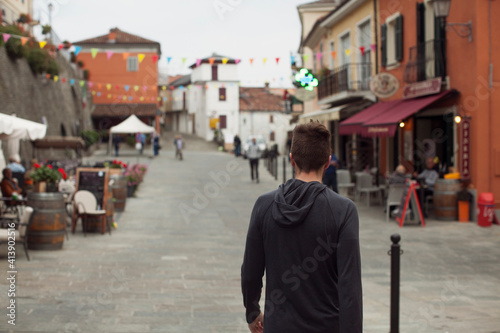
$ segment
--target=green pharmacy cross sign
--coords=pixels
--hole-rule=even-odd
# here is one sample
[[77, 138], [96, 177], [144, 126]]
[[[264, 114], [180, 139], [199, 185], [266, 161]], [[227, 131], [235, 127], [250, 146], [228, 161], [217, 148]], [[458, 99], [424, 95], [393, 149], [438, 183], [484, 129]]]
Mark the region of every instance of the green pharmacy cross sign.
[[313, 91], [313, 88], [318, 86], [318, 80], [314, 77], [312, 73], [309, 73], [308, 69], [302, 68], [295, 76], [295, 81], [300, 82], [301, 86], [305, 88], [306, 90]]

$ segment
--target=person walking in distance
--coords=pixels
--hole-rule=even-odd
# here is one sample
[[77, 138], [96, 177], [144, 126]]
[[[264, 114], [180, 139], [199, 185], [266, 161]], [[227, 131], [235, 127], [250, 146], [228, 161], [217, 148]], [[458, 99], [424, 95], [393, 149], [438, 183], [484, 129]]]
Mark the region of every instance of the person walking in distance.
[[[296, 179], [290, 179], [276, 190], [260, 196], [255, 203], [250, 219], [243, 262], [241, 269], [241, 284], [247, 322], [251, 332], [279, 333], [286, 332], [315, 333], [336, 332], [345, 333], [362, 333], [362, 299], [361, 266], [359, 239], [359, 221], [356, 207], [352, 201], [335, 193], [321, 182], [324, 171], [330, 164], [330, 133], [324, 125], [312, 122], [296, 126], [293, 132], [291, 162], [296, 171]], [[265, 310], [262, 314], [259, 302], [262, 291], [264, 271], [266, 276]]]
[[183, 140], [181, 135], [178, 135], [174, 141], [174, 143], [176, 147], [176, 158], [179, 158], [179, 160], [183, 160], [183, 156], [182, 152], [183, 146]]
[[258, 169], [259, 159], [261, 155], [261, 151], [256, 143], [256, 139], [254, 138], [253, 138], [251, 143], [248, 148], [247, 155], [248, 159], [249, 159], [251, 172], [251, 176], [252, 182], [255, 178], [257, 184], [258, 182], [259, 184], [259, 178]]
[[327, 185], [327, 187], [331, 188], [334, 192], [338, 193], [337, 176], [337, 171], [336, 171], [339, 166], [338, 160], [336, 156], [332, 151], [331, 157], [330, 159], [330, 163], [328, 167], [325, 171], [323, 178], [323, 184]]

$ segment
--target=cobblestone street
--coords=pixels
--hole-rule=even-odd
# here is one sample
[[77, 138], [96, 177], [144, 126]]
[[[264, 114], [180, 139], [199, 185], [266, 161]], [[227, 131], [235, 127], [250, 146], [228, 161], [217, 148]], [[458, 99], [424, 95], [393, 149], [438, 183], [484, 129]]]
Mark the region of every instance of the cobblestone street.
[[[1, 246], [0, 277], [1, 332], [247, 332], [240, 288], [240, 270], [247, 228], [252, 206], [259, 195], [275, 189], [281, 181], [274, 180], [261, 164], [259, 168], [261, 181], [258, 185], [250, 180], [248, 161], [215, 150], [213, 145], [188, 138], [183, 161], [175, 160], [170, 138], [166, 138], [159, 157], [152, 159], [147, 155], [136, 157], [136, 151], [123, 151], [122, 161], [148, 163], [149, 170], [135, 197], [127, 200], [125, 212], [114, 216], [119, 226], [110, 235], [90, 234], [84, 237], [79, 224], [76, 234], [70, 234], [61, 251], [30, 251], [31, 261], [27, 261], [21, 248], [17, 248], [16, 327], [7, 324], [7, 263], [5, 246]], [[481, 228], [472, 223], [447, 222], [428, 220], [425, 228], [409, 225], [399, 229], [395, 222], [386, 223], [382, 206], [367, 207], [364, 199], [358, 205], [360, 216], [364, 298], [364, 332], [389, 332], [389, 320], [390, 234], [401, 233], [403, 253], [401, 260], [401, 332], [440, 332], [487, 333], [500, 332], [500, 227]], [[99, 150], [92, 160], [106, 159]]]

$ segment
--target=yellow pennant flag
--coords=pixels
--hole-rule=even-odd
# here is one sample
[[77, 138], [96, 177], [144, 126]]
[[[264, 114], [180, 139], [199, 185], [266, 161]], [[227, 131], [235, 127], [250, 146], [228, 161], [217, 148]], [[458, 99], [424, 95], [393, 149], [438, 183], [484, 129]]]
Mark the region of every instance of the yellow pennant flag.
[[139, 54], [138, 53], [138, 58], [140, 64], [144, 59], [145, 57], [145, 54], [141, 54], [143, 53]]
[[58, 82], [59, 78], [56, 74], [54, 77], [54, 82]]
[[121, 99], [126, 100], [126, 96], [122, 96], [124, 97]]
[[92, 48], [91, 51], [92, 58], [95, 58], [98, 52], [98, 49], [94, 48]]
[[110, 90], [112, 86], [111, 84], [107, 84], [106, 86], [108, 91], [109, 90]]
[[144, 101], [144, 96], [141, 96], [140, 99], [140, 101]]
[[263, 63], [266, 64], [267, 60], [267, 58], [263, 58]]
[[110, 94], [107, 95], [108, 99], [111, 99], [112, 95]]
[[347, 56], [349, 56], [351, 51], [350, 49], [346, 49], [345, 52]]
[[137, 86], [134, 86], [134, 90], [137, 92], [139, 90], [139, 86], [135, 85]]
[[162, 87], [162, 90], [166, 90], [167, 88], [164, 84]]
[[123, 54], [122, 52], [122, 56], [125, 61], [128, 57], [129, 55], [129, 53], [128, 52], [124, 52]]
[[92, 95], [95, 96], [96, 95], [96, 91], [92, 91]]
[[227, 63], [229, 59], [227, 58], [222, 58], [222, 62], [223, 64], [227, 64]]
[[161, 101], [161, 97], [157, 97], [157, 101], [160, 102]]
[[47, 43], [46, 41], [40, 41], [39, 44], [40, 48], [43, 49]]
[[21, 42], [23, 46], [26, 44], [29, 39], [30, 38], [25, 37], [21, 37]]

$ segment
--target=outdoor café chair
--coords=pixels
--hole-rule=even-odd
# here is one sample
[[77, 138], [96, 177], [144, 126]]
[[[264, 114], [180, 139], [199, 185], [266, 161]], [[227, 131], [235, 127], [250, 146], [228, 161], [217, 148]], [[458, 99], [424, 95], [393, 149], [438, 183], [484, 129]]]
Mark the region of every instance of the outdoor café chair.
[[340, 169], [341, 170], [337, 170], [337, 185], [340, 193], [341, 188], [343, 191], [345, 188], [346, 197], [348, 194], [350, 189], [354, 190], [355, 184], [351, 182], [351, 178], [350, 173], [348, 170]]
[[109, 234], [111, 235], [111, 227], [106, 217], [106, 210], [97, 210], [97, 201], [93, 193], [89, 191], [84, 190], [80, 190], [75, 193], [74, 198], [74, 208], [76, 211], [76, 217], [74, 221], [72, 221], [72, 230], [74, 234], [76, 225], [78, 218], [81, 218], [84, 234], [86, 236], [87, 222], [88, 216], [99, 216], [101, 219], [101, 234], [105, 234], [105, 227], [107, 226]]
[[358, 175], [357, 173], [356, 186], [356, 199], [359, 200], [361, 196], [362, 192], [367, 194], [367, 205], [370, 206], [370, 199], [371, 193], [376, 193], [381, 202], [381, 189], [378, 187], [373, 185], [373, 178], [370, 174], [364, 173], [359, 173]]
[[390, 184], [389, 187], [388, 196], [386, 202], [386, 221], [389, 222], [389, 220], [391, 212], [391, 206], [399, 206], [401, 203], [402, 198], [406, 185], [407, 184]]
[[[32, 207], [27, 206], [23, 211], [22, 216], [21, 214], [20, 220], [12, 219], [8, 223], [14, 223], [19, 228], [14, 232], [15, 236], [15, 240], [16, 244], [22, 242], [24, 247], [25, 252], [28, 262], [30, 259], [27, 248], [27, 242], [29, 235], [29, 231], [31, 224], [33, 215], [33, 211], [34, 211]], [[9, 229], [2, 228], [0, 231], [0, 243], [9, 243]]]

